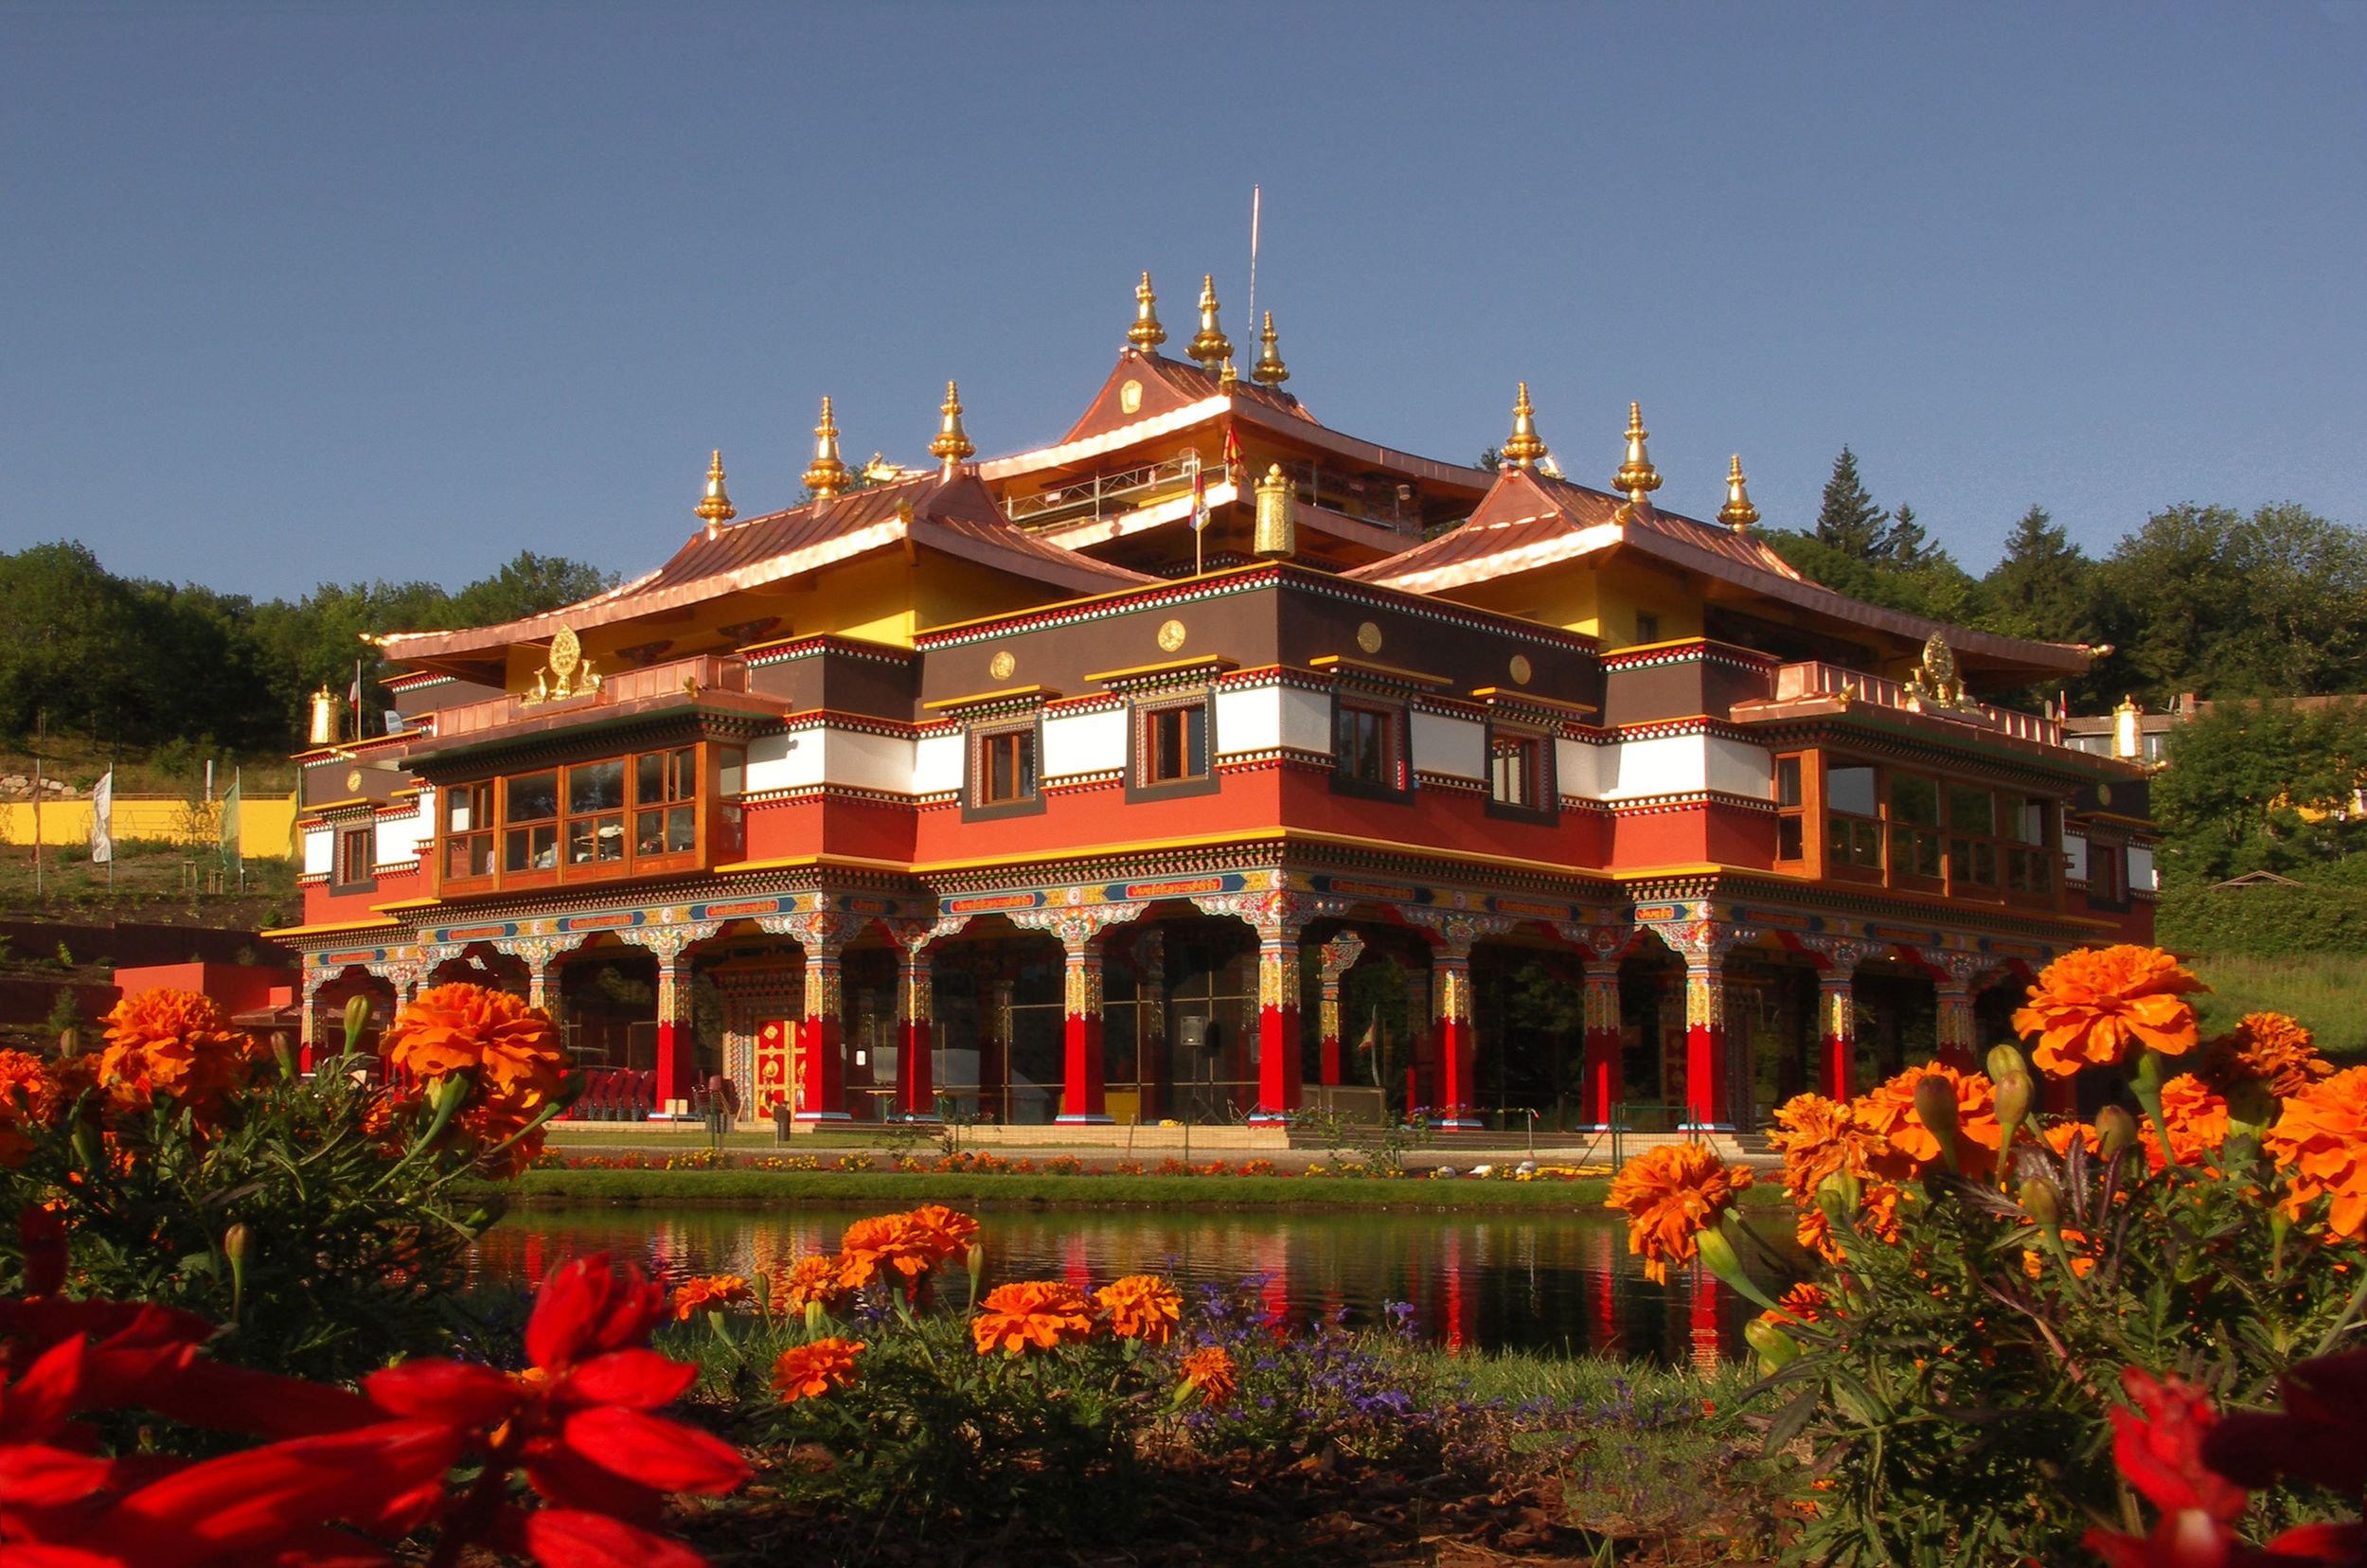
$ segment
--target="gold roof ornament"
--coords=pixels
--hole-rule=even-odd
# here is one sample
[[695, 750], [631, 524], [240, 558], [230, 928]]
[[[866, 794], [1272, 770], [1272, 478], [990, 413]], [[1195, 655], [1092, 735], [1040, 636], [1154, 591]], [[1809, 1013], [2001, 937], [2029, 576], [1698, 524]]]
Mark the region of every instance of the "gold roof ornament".
[[1166, 341], [1167, 335], [1155, 312], [1155, 296], [1149, 273], [1144, 271], [1135, 294], [1137, 307], [1135, 318], [1128, 332], [1129, 345], [1141, 352], [1149, 353]]
[[1229, 394], [1237, 388], [1238, 380], [1237, 371], [1232, 359], [1228, 356], [1222, 362], [1219, 376], [1220, 391]]
[[1643, 426], [1639, 403], [1631, 401], [1624, 460], [1614, 477], [1613, 489], [1627, 493], [1631, 504], [1642, 505], [1649, 491], [1659, 489], [1663, 480], [1647, 455], [1646, 444], [1648, 434]]
[[1290, 373], [1279, 353], [1278, 339], [1271, 311], [1264, 312], [1260, 340], [1261, 347], [1259, 355], [1253, 368], [1253, 379], [1261, 384], [1275, 388], [1290, 378]]
[[1276, 462], [1255, 486], [1255, 521], [1253, 553], [1260, 557], [1288, 558], [1295, 554], [1295, 510], [1293, 483]]
[[1717, 515], [1718, 520], [1737, 531], [1743, 530], [1759, 521], [1761, 514], [1750, 500], [1738, 454], [1733, 454], [1727, 487], [1727, 499]]
[[944, 474], [950, 478], [957, 465], [973, 454], [976, 449], [968, 437], [962, 423], [962, 409], [955, 382], [949, 379], [945, 401], [941, 407], [941, 423], [939, 432], [929, 447], [930, 454], [938, 458]]
[[1528, 468], [1547, 454], [1547, 447], [1537, 432], [1527, 383], [1523, 381], [1518, 384], [1511, 435], [1499, 450], [1502, 461], [1511, 466]]
[[805, 488], [823, 497], [832, 497], [845, 490], [849, 482], [849, 473], [839, 454], [838, 443], [839, 431], [834, 421], [831, 398], [822, 398], [820, 421], [815, 428], [815, 457], [802, 477]]
[[694, 513], [707, 524], [710, 530], [736, 517], [736, 510], [727, 494], [724, 471], [721, 459], [720, 449], [715, 449], [702, 499], [694, 509]]
[[1219, 304], [1213, 285], [1213, 275], [1204, 275], [1202, 291], [1200, 301], [1200, 329], [1188, 346], [1188, 354], [1208, 374], [1217, 375], [1220, 365], [1232, 354], [1232, 346], [1219, 323]]

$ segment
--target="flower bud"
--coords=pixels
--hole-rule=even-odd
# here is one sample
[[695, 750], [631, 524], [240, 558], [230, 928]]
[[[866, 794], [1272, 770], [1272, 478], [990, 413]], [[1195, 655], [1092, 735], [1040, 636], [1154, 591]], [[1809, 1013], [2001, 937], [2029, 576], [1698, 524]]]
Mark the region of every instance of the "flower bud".
[[2019, 1190], [2018, 1199], [2022, 1209], [2035, 1224], [2051, 1236], [2059, 1231], [2061, 1196], [2054, 1183], [2042, 1177], [2034, 1177], [2025, 1180]]
[[233, 1263], [242, 1263], [251, 1256], [253, 1241], [252, 1231], [247, 1223], [242, 1221], [232, 1224], [225, 1232], [223, 1245], [225, 1254]]
[[61, 1032], [58, 1043], [58, 1054], [62, 1059], [70, 1060], [80, 1055], [80, 1031], [76, 1028], [68, 1028]]
[[1816, 1193], [1817, 1203], [1828, 1220], [1842, 1223], [1855, 1214], [1862, 1201], [1862, 1185], [1854, 1174], [1843, 1170], [1836, 1170], [1820, 1182]]
[[1958, 1111], [1954, 1089], [1949, 1080], [1935, 1074], [1920, 1078], [1915, 1087], [1914, 1103], [1917, 1115], [1938, 1143], [1942, 1158], [1949, 1171], [1955, 1172], [1959, 1169], [1957, 1145]]
[[2004, 1042], [1992, 1047], [1987, 1053], [1985, 1063], [1987, 1075], [1994, 1083], [2002, 1084], [2009, 1075], [2027, 1072], [2027, 1062], [2020, 1047], [2010, 1042]]
[[373, 1000], [365, 993], [358, 993], [348, 999], [344, 1011], [346, 1055], [360, 1055], [363, 1036], [367, 1027], [372, 1013]]
[[1743, 1336], [1746, 1343], [1760, 1355], [1763, 1372], [1771, 1373], [1798, 1358], [1802, 1353], [1800, 1345], [1772, 1319], [1761, 1315], [1745, 1326]]
[[2135, 1144], [2139, 1131], [2135, 1118], [2122, 1106], [2109, 1105], [2099, 1111], [2094, 1119], [2094, 1125], [2099, 1135], [2101, 1157], [2108, 1163], [2114, 1161]]
[[2002, 1143], [2010, 1143], [2015, 1133], [2027, 1119], [2035, 1097], [2035, 1083], [2027, 1073], [2017, 1069], [1995, 1079], [1995, 1112], [2004, 1131]]

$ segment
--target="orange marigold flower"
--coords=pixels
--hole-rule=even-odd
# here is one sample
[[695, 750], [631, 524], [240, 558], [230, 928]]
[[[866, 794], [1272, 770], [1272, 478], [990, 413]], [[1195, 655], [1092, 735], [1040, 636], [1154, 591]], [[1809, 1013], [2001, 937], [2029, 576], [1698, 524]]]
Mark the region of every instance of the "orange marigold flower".
[[2040, 1128], [2041, 1134], [2057, 1158], [2066, 1158], [2074, 1142], [2083, 1146], [2087, 1155], [2091, 1158], [2100, 1156], [2102, 1146], [2101, 1136], [2096, 1128], [2088, 1123], [2069, 1119], [2046, 1123]]
[[980, 1234], [979, 1222], [972, 1217], [941, 1204], [924, 1204], [909, 1212], [904, 1218], [919, 1244], [934, 1256], [934, 1261], [946, 1261], [964, 1257]]
[[1688, 1263], [1698, 1256], [1697, 1234], [1716, 1222], [1754, 1178], [1747, 1168], [1728, 1166], [1707, 1148], [1691, 1142], [1663, 1146], [1628, 1162], [1615, 1176], [1606, 1205], [1629, 1215], [1629, 1252], [1643, 1259], [1646, 1274], [1656, 1282], [1665, 1283], [1669, 1262]]
[[1220, 1346], [1208, 1346], [1192, 1352], [1184, 1359], [1180, 1368], [1180, 1382], [1186, 1389], [1196, 1393], [1203, 1405], [1220, 1408], [1230, 1401], [1238, 1389], [1237, 1368], [1231, 1354]]
[[910, 1214], [896, 1214], [854, 1221], [843, 1234], [839, 1257], [842, 1284], [847, 1290], [861, 1289], [885, 1274], [900, 1274], [906, 1282], [915, 1281], [939, 1260], [936, 1238], [930, 1231], [914, 1224]]
[[191, 1110], [203, 1121], [218, 1114], [228, 1096], [243, 1085], [258, 1054], [250, 1037], [234, 1028], [212, 999], [196, 992], [162, 989], [121, 1000], [105, 1018], [107, 1044], [99, 1054], [96, 1080], [116, 1113], [145, 1114], [159, 1095]]
[[831, 1335], [783, 1351], [774, 1364], [771, 1380], [781, 1402], [792, 1403], [799, 1399], [822, 1397], [836, 1389], [849, 1387], [861, 1378], [854, 1357], [867, 1347], [867, 1342], [853, 1342]]
[[1852, 1107], [1818, 1095], [1805, 1094], [1792, 1097], [1773, 1113], [1775, 1129], [1767, 1134], [1767, 1142], [1784, 1155], [1783, 1185], [1795, 1203], [1813, 1204], [1817, 1188], [1827, 1177], [1839, 1174], [1866, 1178], [1872, 1174], [1872, 1160], [1887, 1148], [1883, 1139], [1860, 1122]]
[[2291, 1097], [2335, 1071], [2333, 1065], [2315, 1053], [2313, 1032], [2294, 1019], [2281, 1013], [2262, 1012], [2244, 1015], [2234, 1029], [2213, 1038], [2206, 1046], [2201, 1071], [2210, 1087], [2224, 1096], [2248, 1084], [2259, 1084], [2280, 1099]]
[[454, 1123], [455, 1142], [480, 1152], [480, 1163], [491, 1174], [513, 1174], [528, 1166], [543, 1148], [542, 1130], [509, 1146], [496, 1161], [489, 1153], [530, 1125], [561, 1092], [565, 1058], [548, 1015], [506, 991], [458, 982], [424, 990], [403, 1009], [386, 1033], [383, 1049], [389, 1066], [426, 1081], [463, 1071], [474, 1074], [469, 1099]]
[[[1897, 1210], [1901, 1191], [1896, 1185], [1878, 1183], [1865, 1187], [1852, 1225], [1860, 1238], [1895, 1245], [1900, 1238]], [[1846, 1261], [1846, 1254], [1833, 1237], [1831, 1226], [1821, 1205], [1811, 1203], [1800, 1209], [1795, 1234], [1798, 1244], [1836, 1266]]]
[[1095, 1299], [1106, 1316], [1109, 1328], [1115, 1336], [1163, 1345], [1168, 1342], [1173, 1327], [1180, 1319], [1181, 1295], [1169, 1282], [1158, 1275], [1139, 1274], [1121, 1277], [1095, 1292]]
[[2195, 1009], [2183, 995], [2208, 989], [2171, 954], [2158, 948], [2121, 945], [2068, 953], [2047, 967], [2012, 1020], [2016, 1029], [2038, 1040], [2030, 1055], [2041, 1073], [2066, 1078], [2085, 1067], [2119, 1065], [2147, 1047], [2165, 1055], [2181, 1055], [2195, 1046], [2198, 1034]]
[[2333, 1237], [2356, 1240], [2367, 1227], [2367, 1066], [2340, 1071], [2286, 1099], [2278, 1121], [2268, 1130], [2263, 1145], [2277, 1165], [2290, 1172], [2290, 1185], [2283, 1203], [2296, 1221], [2320, 1196], [2331, 1199], [2327, 1229]]
[[[1897, 1181], [1922, 1175], [1942, 1163], [1938, 1138], [1925, 1124], [1915, 1107], [1916, 1089], [1927, 1077], [1947, 1080], [1956, 1101], [1959, 1140], [1995, 1153], [2003, 1132], [1996, 1115], [1992, 1086], [1984, 1076], [1962, 1073], [1944, 1062], [1932, 1061], [1920, 1068], [1912, 1068], [1875, 1087], [1850, 1106], [1857, 1122], [1880, 1140], [1884, 1148], [1871, 1159], [1877, 1174]], [[1959, 1149], [1967, 1160], [1978, 1158]]]
[[1778, 1315], [1805, 1324], [1812, 1324], [1826, 1316], [1835, 1314], [1835, 1310], [1825, 1292], [1815, 1283], [1804, 1281], [1793, 1286], [1778, 1298], [1776, 1311]]
[[746, 1278], [735, 1275], [704, 1275], [686, 1278], [674, 1288], [668, 1304], [675, 1321], [685, 1321], [702, 1311], [721, 1310], [753, 1299], [753, 1292]]
[[[2097, 1265], [2096, 1245], [2087, 1233], [2067, 1226], [2059, 1232], [2067, 1254], [2070, 1269], [2074, 1278], [2086, 1278]], [[2024, 1249], [2021, 1255], [2024, 1274], [2034, 1282], [2043, 1275], [2046, 1259], [2044, 1254], [2035, 1249]]]
[[1064, 1281], [1040, 1280], [1002, 1285], [988, 1294], [972, 1326], [976, 1352], [982, 1356], [1000, 1349], [1012, 1356], [1029, 1348], [1052, 1349], [1061, 1344], [1088, 1339], [1093, 1329], [1093, 1307], [1079, 1290]]
[[[2173, 1077], [2162, 1086], [2162, 1117], [2175, 1157], [2181, 1164], [2197, 1164], [2216, 1153], [2231, 1133], [2228, 1100], [2206, 1085], [2202, 1078], [2192, 1073]], [[2147, 1134], [2138, 1140], [2151, 1167], [2157, 1170], [2166, 1167], [2159, 1139]]]
[[825, 1311], [833, 1310], [845, 1300], [849, 1289], [844, 1284], [841, 1258], [826, 1255], [810, 1255], [799, 1258], [780, 1278], [777, 1294], [788, 1313], [802, 1314], [810, 1304], [818, 1304]]

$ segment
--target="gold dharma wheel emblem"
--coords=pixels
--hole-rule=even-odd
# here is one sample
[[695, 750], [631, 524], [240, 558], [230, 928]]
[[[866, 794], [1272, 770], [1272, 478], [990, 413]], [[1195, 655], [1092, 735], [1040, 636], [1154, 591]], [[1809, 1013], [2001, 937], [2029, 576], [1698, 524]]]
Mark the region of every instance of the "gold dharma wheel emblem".
[[1526, 686], [1533, 677], [1533, 668], [1531, 662], [1525, 655], [1514, 654], [1509, 661], [1509, 674], [1516, 685]]
[[1007, 650], [996, 651], [990, 658], [988, 671], [992, 679], [1001, 680], [1009, 678], [1016, 669], [1016, 657]]
[[1143, 386], [1139, 381], [1129, 379], [1120, 388], [1119, 400], [1122, 412], [1130, 415], [1139, 411], [1143, 399]]
[[548, 658], [548, 668], [563, 686], [581, 661], [580, 640], [572, 629], [561, 627], [554, 636]]
[[1176, 619], [1168, 619], [1159, 627], [1156, 636], [1157, 645], [1163, 651], [1173, 652], [1182, 650], [1186, 640], [1187, 633], [1184, 623]]
[[1381, 632], [1376, 623], [1367, 620], [1359, 626], [1356, 635], [1357, 646], [1367, 654], [1378, 652], [1383, 645]]
[[362, 786], [363, 775], [359, 769], [350, 770], [346, 776], [345, 784], [347, 792], [358, 792]]

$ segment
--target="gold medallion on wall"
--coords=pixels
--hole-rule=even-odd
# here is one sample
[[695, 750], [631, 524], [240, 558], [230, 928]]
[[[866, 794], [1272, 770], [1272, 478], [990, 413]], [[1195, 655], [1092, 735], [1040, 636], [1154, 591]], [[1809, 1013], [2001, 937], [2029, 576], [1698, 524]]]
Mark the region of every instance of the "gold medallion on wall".
[[1010, 678], [1016, 668], [1015, 655], [1007, 650], [995, 651], [989, 660], [988, 672], [991, 678], [999, 681]]
[[1382, 634], [1377, 624], [1366, 620], [1359, 626], [1356, 634], [1357, 647], [1367, 654], [1377, 653], [1382, 648]]
[[1533, 668], [1530, 660], [1523, 654], [1514, 654], [1509, 661], [1509, 675], [1516, 685], [1526, 686], [1533, 677]]
[[1159, 627], [1156, 637], [1158, 647], [1163, 650], [1170, 653], [1180, 650], [1186, 641], [1187, 633], [1184, 623], [1176, 619], [1168, 619]]

